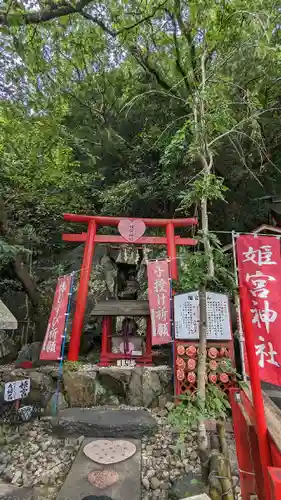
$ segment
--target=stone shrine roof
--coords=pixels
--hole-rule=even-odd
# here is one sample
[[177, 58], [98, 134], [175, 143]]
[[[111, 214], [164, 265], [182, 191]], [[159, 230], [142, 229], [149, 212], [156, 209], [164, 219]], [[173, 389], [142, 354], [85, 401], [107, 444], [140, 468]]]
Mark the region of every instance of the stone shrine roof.
[[0, 329], [3, 330], [7, 330], [16, 329], [18, 328], [18, 324], [17, 320], [14, 316], [10, 311], [0, 299]]

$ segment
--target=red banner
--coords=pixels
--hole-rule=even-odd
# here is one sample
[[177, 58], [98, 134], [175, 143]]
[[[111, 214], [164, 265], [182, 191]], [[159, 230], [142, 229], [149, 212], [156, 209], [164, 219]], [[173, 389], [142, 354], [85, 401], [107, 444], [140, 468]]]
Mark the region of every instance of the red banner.
[[237, 239], [237, 256], [238, 264], [239, 284], [247, 288], [255, 340], [255, 348], [260, 374], [260, 380], [281, 386], [281, 337], [280, 333], [281, 325], [281, 270], [280, 241], [276, 237], [268, 236], [241, 235]]
[[65, 324], [66, 315], [69, 296], [71, 281], [71, 275], [59, 277], [56, 289], [51, 312], [45, 337], [40, 355], [40, 360], [56, 360], [60, 358], [62, 341]]
[[159, 345], [171, 342], [171, 316], [170, 293], [169, 268], [168, 260], [162, 261], [148, 262], [147, 266], [148, 284], [148, 290], [149, 304], [151, 316], [152, 332], [152, 345]]

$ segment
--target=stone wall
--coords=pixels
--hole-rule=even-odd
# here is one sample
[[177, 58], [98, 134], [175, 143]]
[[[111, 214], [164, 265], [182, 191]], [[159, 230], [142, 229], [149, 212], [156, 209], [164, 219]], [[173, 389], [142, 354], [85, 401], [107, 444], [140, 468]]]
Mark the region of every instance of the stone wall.
[[[69, 364], [66, 362], [60, 387], [59, 408], [72, 407], [88, 407], [104, 405], [118, 406], [122, 404], [140, 407], [164, 407], [167, 401], [172, 401], [172, 372], [169, 366], [124, 368], [118, 367], [101, 367], [89, 364], [74, 364], [75, 370], [69, 368]], [[26, 404], [40, 400], [47, 413], [51, 411], [52, 404], [56, 392], [58, 376], [58, 366], [43, 366], [31, 369], [22, 369], [11, 366], [0, 366], [0, 401], [5, 382], [29, 377], [31, 381], [31, 392], [25, 400]]]

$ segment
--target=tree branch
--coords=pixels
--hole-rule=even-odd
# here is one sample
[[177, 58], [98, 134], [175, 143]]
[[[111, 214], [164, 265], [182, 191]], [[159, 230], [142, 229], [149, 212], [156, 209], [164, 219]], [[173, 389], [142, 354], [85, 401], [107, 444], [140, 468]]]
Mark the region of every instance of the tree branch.
[[176, 53], [176, 66], [179, 73], [180, 73], [184, 80], [184, 82], [189, 93], [191, 92], [191, 89], [189, 84], [187, 75], [181, 63], [181, 57], [177, 36], [177, 25], [175, 20], [174, 15], [167, 10], [168, 11], [166, 11], [170, 18], [172, 22], [173, 26], [173, 36]]
[[[80, 0], [74, 5], [68, 3], [54, 4], [54, 6], [47, 10], [43, 10], [39, 11], [22, 13], [18, 12], [11, 13], [1, 10], [0, 11], [0, 25], [4, 25], [8, 26], [13, 24], [13, 18], [17, 20], [21, 24], [37, 24], [47, 22], [54, 19], [64, 16], [81, 12], [83, 8], [90, 4], [92, 0]], [[99, 19], [96, 19], [96, 23], [98, 24]]]
[[176, 14], [177, 19], [179, 26], [189, 45], [190, 59], [192, 69], [195, 82], [196, 80], [197, 82], [197, 70], [196, 53], [195, 46], [192, 39], [191, 28], [191, 26], [186, 24], [183, 20], [182, 18], [181, 11], [181, 1], [179, 0], [175, 0]]
[[131, 53], [139, 64], [147, 71], [154, 76], [157, 82], [160, 86], [174, 95], [177, 95], [173, 90], [171, 85], [161, 76], [157, 68], [150, 63], [149, 58], [148, 56], [144, 57], [136, 47], [130, 49]]

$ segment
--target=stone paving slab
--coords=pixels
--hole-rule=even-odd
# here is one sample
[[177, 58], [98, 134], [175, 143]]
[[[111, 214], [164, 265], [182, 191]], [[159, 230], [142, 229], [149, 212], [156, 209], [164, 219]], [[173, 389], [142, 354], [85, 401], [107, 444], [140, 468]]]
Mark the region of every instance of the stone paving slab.
[[14, 486], [10, 484], [0, 483], [0, 499], [3, 500], [32, 500], [33, 498], [33, 489], [31, 488], [21, 488]]
[[[102, 466], [92, 461], [85, 456], [83, 449], [85, 445], [95, 440], [91, 438], [86, 438], [83, 443], [73, 464], [63, 486], [60, 491], [57, 500], [81, 500], [85, 497], [92, 495], [101, 496], [107, 496], [113, 500], [140, 500], [141, 496], [141, 441], [130, 439], [131, 442], [135, 444], [137, 450], [134, 456], [122, 462], [116, 464], [112, 464], [108, 466]], [[102, 469], [113, 469], [118, 473], [119, 479], [115, 484], [108, 488], [101, 490], [91, 485], [88, 481], [87, 476], [92, 471], [104, 470]]]
[[156, 432], [157, 426], [157, 422], [148, 411], [142, 410], [128, 410], [93, 408], [89, 409], [81, 408], [69, 408], [59, 412], [58, 418], [52, 419], [53, 431], [60, 436], [65, 435], [78, 435], [107, 438], [110, 437], [114, 438], [118, 437], [127, 438], [140, 439], [145, 435], [152, 435]]

